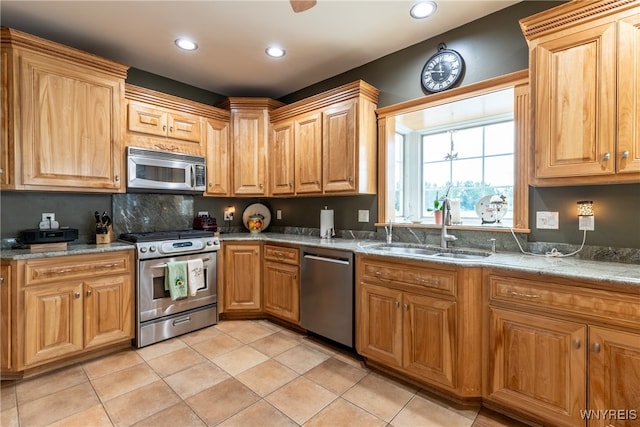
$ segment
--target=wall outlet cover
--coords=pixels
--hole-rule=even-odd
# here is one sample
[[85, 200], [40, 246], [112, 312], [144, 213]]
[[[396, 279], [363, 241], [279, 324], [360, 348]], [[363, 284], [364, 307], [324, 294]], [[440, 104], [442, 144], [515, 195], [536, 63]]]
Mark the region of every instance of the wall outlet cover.
[[282, 210], [278, 209], [277, 211], [276, 209], [276, 218], [277, 220], [281, 220], [282, 218]]
[[42, 213], [41, 216], [42, 214], [41, 220], [44, 221], [50, 221], [48, 220], [54, 221], [55, 219], [55, 213]]
[[361, 222], [369, 222], [369, 210], [358, 210], [358, 221]]
[[559, 229], [559, 213], [557, 212], [538, 211], [536, 214], [536, 229]]
[[579, 216], [579, 230], [594, 231], [594, 216]]
[[207, 216], [208, 218], [209, 214], [208, 211], [199, 211], [198, 213], [198, 217]]

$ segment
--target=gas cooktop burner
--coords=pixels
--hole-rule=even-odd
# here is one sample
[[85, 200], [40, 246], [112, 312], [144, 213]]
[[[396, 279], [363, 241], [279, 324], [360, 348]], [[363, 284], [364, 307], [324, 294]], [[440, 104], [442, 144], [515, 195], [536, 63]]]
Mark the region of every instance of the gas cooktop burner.
[[210, 230], [179, 230], [177, 231], [161, 231], [151, 232], [129, 233], [124, 233], [120, 235], [120, 239], [126, 241], [135, 243], [140, 242], [147, 242], [171, 240], [189, 239], [203, 237], [214, 237], [214, 232]]

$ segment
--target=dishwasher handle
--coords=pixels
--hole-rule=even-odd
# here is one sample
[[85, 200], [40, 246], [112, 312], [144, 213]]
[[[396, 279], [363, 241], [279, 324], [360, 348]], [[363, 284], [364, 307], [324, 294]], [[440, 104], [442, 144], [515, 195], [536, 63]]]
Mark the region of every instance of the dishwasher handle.
[[308, 254], [304, 254], [303, 258], [308, 259], [315, 260], [319, 261], [335, 263], [345, 265], [350, 265], [350, 262], [347, 260], [336, 258], [332, 258], [313, 255]]

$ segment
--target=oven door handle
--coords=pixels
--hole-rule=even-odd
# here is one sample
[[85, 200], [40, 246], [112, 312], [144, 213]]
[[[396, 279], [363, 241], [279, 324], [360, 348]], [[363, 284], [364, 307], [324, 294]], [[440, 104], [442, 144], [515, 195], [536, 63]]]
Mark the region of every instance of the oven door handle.
[[[164, 264], [159, 264], [151, 266], [149, 267], [152, 268], [163, 268], [167, 267], [168, 264], [166, 263], [162, 263]], [[206, 258], [202, 259], [203, 263], [211, 260], [209, 259], [211, 258]]]

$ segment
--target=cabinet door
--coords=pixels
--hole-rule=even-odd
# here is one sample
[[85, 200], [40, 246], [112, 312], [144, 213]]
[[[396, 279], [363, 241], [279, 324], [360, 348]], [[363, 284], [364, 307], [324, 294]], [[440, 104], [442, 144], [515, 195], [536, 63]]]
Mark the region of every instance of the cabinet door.
[[354, 191], [356, 187], [355, 178], [356, 166], [355, 162], [356, 156], [355, 150], [356, 138], [356, 114], [357, 102], [353, 100], [340, 103], [323, 111], [323, 121], [322, 125], [323, 139], [323, 188], [325, 192], [343, 192]]
[[191, 114], [174, 112], [170, 112], [167, 116], [167, 122], [168, 128], [167, 137], [187, 141], [195, 142], [199, 144], [201, 141], [201, 124], [200, 117]]
[[234, 161], [233, 174], [233, 181], [234, 195], [265, 195], [265, 173], [266, 161], [265, 136], [267, 119], [265, 111], [258, 110], [250, 111], [232, 111], [233, 123], [233, 157]]
[[130, 276], [115, 276], [117, 277], [104, 278], [86, 281], [84, 285], [84, 347], [89, 348], [128, 339], [133, 338], [133, 318], [132, 314], [133, 306], [132, 297], [133, 297], [131, 280]]
[[3, 49], [0, 53], [0, 82], [1, 86], [0, 97], [0, 187], [9, 186], [14, 184], [14, 178], [13, 161], [10, 157], [10, 153], [14, 152], [14, 148], [13, 134], [10, 130], [12, 129], [14, 117], [14, 109], [9, 107], [13, 98], [11, 94], [13, 89], [10, 83], [11, 56]]
[[613, 23], [594, 27], [546, 42], [542, 41], [534, 50], [535, 72], [535, 117], [536, 177], [545, 178], [613, 174], [615, 169], [616, 59], [616, 25]]
[[24, 53], [20, 64], [23, 165], [23, 185], [35, 186], [100, 190], [117, 190], [121, 188], [120, 174], [122, 161], [121, 154], [122, 134], [120, 113], [124, 100], [123, 82], [116, 79], [103, 77], [98, 74], [88, 72], [86, 68], [61, 61], [54, 61], [34, 54]]
[[585, 425], [580, 412], [586, 408], [586, 325], [520, 312], [489, 308], [489, 324], [488, 339], [489, 346], [486, 391], [486, 397], [490, 400], [546, 421], [551, 425], [564, 426]]
[[322, 122], [320, 113], [313, 113], [296, 119], [295, 126], [295, 186], [297, 193], [322, 193]]
[[261, 299], [260, 246], [252, 244], [225, 244], [224, 247], [224, 312], [239, 311], [261, 311]]
[[590, 417], [589, 426], [640, 426], [640, 335], [631, 333], [596, 327], [589, 327], [589, 411]]
[[24, 341], [24, 362], [25, 366], [35, 365], [45, 361], [52, 360], [71, 353], [80, 352], [83, 348], [83, 309], [82, 286], [80, 282], [38, 287], [33, 289], [27, 288], [24, 292], [24, 320], [25, 324]]
[[206, 195], [230, 195], [230, 177], [229, 173], [230, 165], [229, 126], [227, 122], [219, 120], [208, 119], [205, 121], [206, 135], [207, 188]]
[[5, 370], [11, 368], [11, 329], [12, 317], [10, 300], [11, 301], [11, 265], [2, 265], [0, 268], [0, 369]]
[[401, 308], [402, 292], [392, 289], [364, 283], [360, 283], [358, 300], [356, 332], [358, 352], [365, 356], [388, 365], [400, 367], [402, 363], [402, 312]]
[[271, 138], [269, 148], [269, 168], [270, 190], [272, 195], [285, 195], [294, 193], [294, 144], [293, 121], [285, 121], [287, 122], [274, 123], [271, 127]]
[[456, 305], [454, 301], [444, 300], [412, 294], [405, 294], [403, 307], [404, 311], [404, 320], [403, 331], [404, 337], [403, 362], [404, 368], [420, 376], [443, 384], [450, 387], [455, 387], [454, 364], [456, 357], [455, 335], [456, 325]]
[[640, 14], [636, 14], [619, 22], [618, 33], [618, 138], [617, 160], [619, 163], [618, 172], [622, 173], [635, 172], [640, 172], [640, 43]]
[[298, 267], [280, 263], [264, 262], [264, 287], [263, 291], [264, 299], [264, 311], [286, 320], [299, 324], [299, 282]]
[[128, 116], [127, 129], [130, 131], [143, 133], [158, 136], [164, 138], [167, 134], [167, 113], [162, 110], [154, 108], [155, 107], [146, 104], [133, 101], [129, 101], [128, 106]]

